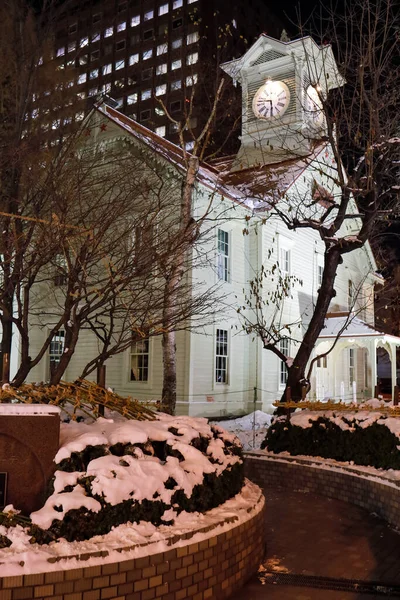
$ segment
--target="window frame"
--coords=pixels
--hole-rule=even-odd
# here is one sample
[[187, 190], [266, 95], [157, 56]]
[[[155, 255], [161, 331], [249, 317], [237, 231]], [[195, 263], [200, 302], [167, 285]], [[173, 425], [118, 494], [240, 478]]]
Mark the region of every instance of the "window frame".
[[[231, 232], [221, 228], [218, 228], [217, 231], [216, 242], [216, 246], [217, 254], [216, 261], [217, 275], [218, 281], [229, 283], [231, 281], [230, 264], [231, 233]], [[226, 238], [222, 241], [222, 237]], [[220, 234], [224, 234], [224, 236], [220, 235]]]
[[[215, 328], [214, 343], [214, 369], [213, 380], [214, 386], [222, 386], [220, 385], [228, 386], [230, 383], [230, 375], [229, 371], [230, 363], [230, 342], [229, 329], [224, 329], [220, 327]], [[218, 380], [219, 373], [225, 373], [225, 380]], [[225, 339], [221, 340], [219, 337], [219, 333], [226, 334]], [[221, 345], [225, 351], [226, 352], [221, 352]]]
[[[133, 342], [128, 349], [128, 367], [127, 372], [128, 378], [128, 382], [130, 385], [134, 385], [150, 387], [151, 385], [151, 374], [152, 376], [151, 367], [152, 364], [151, 357], [153, 353], [152, 350], [151, 337], [144, 337]], [[147, 369], [147, 379], [132, 379], [132, 356], [147, 356], [147, 366], [143, 367], [136, 367], [139, 369]], [[139, 342], [147, 342], [147, 352], [132, 352], [132, 348], [135, 343], [136, 347]]]
[[[287, 363], [283, 360], [279, 360], [279, 389], [285, 389], [288, 375]], [[288, 338], [284, 338], [279, 341], [279, 349], [286, 357], [290, 357], [290, 341]]]

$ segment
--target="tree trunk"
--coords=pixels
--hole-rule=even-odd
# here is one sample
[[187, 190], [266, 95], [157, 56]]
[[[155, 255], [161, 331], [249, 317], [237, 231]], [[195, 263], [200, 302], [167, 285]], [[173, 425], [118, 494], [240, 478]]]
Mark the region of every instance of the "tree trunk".
[[[342, 260], [340, 249], [336, 246], [325, 251], [323, 277], [314, 312], [292, 365], [288, 370], [288, 376], [286, 384], [286, 388], [291, 387], [291, 396], [293, 401], [298, 402], [302, 400], [302, 389], [305, 385], [309, 390], [310, 383], [306, 378], [306, 368], [309, 360], [318, 338], [323, 328], [326, 316], [331, 300], [336, 294], [334, 289], [334, 285], [338, 267]], [[285, 402], [286, 389], [281, 398], [281, 402]]]
[[163, 359], [163, 379], [162, 400], [164, 407], [164, 411], [172, 415], [175, 413], [176, 403], [176, 337], [174, 331], [167, 331], [163, 333], [162, 339]]
[[12, 330], [13, 298], [9, 297], [4, 302], [7, 306], [6, 310], [4, 310], [1, 318], [2, 332], [1, 348], [2, 358], [2, 383], [9, 383], [10, 379], [9, 367], [11, 355], [12, 343]]
[[171, 261], [170, 272], [165, 285], [163, 315], [163, 336], [162, 340], [163, 354], [163, 382], [162, 401], [167, 413], [174, 414], [176, 405], [176, 339], [175, 332], [171, 329], [174, 325], [175, 307], [177, 303], [180, 285], [185, 272], [184, 265], [186, 253], [193, 245], [196, 234], [191, 227], [192, 203], [193, 192], [199, 167], [199, 159], [195, 156], [191, 156], [188, 161], [185, 179], [182, 184], [180, 218], [177, 252]]

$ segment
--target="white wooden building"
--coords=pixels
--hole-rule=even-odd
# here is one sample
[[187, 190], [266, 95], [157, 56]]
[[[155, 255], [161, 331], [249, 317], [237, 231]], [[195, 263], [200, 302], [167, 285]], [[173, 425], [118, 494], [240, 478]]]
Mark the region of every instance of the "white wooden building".
[[[283, 342], [282, 349], [287, 356], [293, 356], [315, 303], [322, 274], [324, 246], [316, 232], [308, 229], [289, 231], [280, 218], [270, 216], [269, 207], [273, 193], [284, 204], [294, 206], [317, 193], [335, 194], [333, 152], [324, 139], [325, 122], [309, 83], [316, 82], [326, 91], [341, 84], [330, 47], [319, 48], [310, 38], [284, 43], [262, 35], [241, 59], [225, 64], [223, 69], [242, 86], [243, 103], [241, 148], [236, 156], [200, 165], [192, 215], [201, 215], [212, 194], [216, 220], [214, 233], [205, 249], [211, 258], [208, 264], [194, 270], [191, 277], [205, 287], [218, 285], [224, 301], [216, 309], [215, 321], [197, 332], [183, 331], [177, 333], [177, 412], [195, 415], [228, 415], [251, 411], [255, 407], [268, 411], [272, 410], [272, 402], [279, 398], [285, 385], [286, 367], [274, 354], [263, 349], [261, 341], [243, 332], [237, 308], [243, 305], [250, 280], [261, 267], [270, 268], [278, 261], [282, 271], [301, 280], [292, 284], [291, 297], [285, 300], [279, 314], [280, 323], [296, 323], [291, 342]], [[326, 327], [317, 345], [319, 350], [325, 351], [338, 327], [344, 329], [335, 350], [314, 368], [310, 397], [346, 399], [371, 397], [377, 378], [376, 349], [379, 345], [388, 349], [392, 362], [393, 386], [395, 382], [396, 347], [400, 340], [374, 331], [373, 286], [380, 281], [370, 246], [366, 246], [345, 256], [336, 279], [336, 292]], [[107, 385], [120, 393], [143, 399], [160, 399], [162, 385], [162, 358], [160, 338], [152, 338], [107, 361]], [[178, 173], [182, 173], [182, 150], [103, 103], [92, 111], [85, 126], [91, 128], [96, 141], [125, 140], [157, 154], [159, 160], [168, 162]], [[84, 361], [95, 352], [96, 339], [85, 332], [63, 379], [72, 380], [79, 375]], [[41, 381], [48, 377], [50, 356], [46, 357], [30, 375], [30, 380]], [[357, 320], [350, 320], [347, 330], [343, 321], [351, 310], [357, 310]], [[357, 233], [358, 222], [348, 221], [345, 234]], [[140, 371], [137, 365], [144, 360], [148, 368]], [[223, 219], [219, 215], [222, 202], [225, 206]], [[62, 331], [58, 351], [62, 352]], [[359, 290], [354, 304], [354, 290]], [[38, 341], [44, 333], [38, 330]], [[329, 80], [321, 76], [330, 73]]]

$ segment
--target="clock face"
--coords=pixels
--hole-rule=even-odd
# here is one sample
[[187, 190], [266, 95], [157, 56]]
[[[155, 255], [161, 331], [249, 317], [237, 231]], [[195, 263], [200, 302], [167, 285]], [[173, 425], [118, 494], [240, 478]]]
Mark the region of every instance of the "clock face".
[[317, 91], [314, 86], [310, 85], [306, 91], [305, 108], [307, 116], [310, 122], [318, 126], [323, 125], [324, 119], [324, 114], [322, 108], [322, 103]]
[[290, 99], [290, 92], [286, 84], [280, 81], [267, 81], [256, 93], [253, 100], [253, 112], [257, 118], [266, 119], [272, 119], [282, 117], [289, 105]]

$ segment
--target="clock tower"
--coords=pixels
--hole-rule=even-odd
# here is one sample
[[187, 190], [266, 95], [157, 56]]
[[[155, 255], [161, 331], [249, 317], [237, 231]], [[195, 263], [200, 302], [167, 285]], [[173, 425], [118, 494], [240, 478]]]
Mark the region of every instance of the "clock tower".
[[244, 56], [239, 59], [223, 64], [221, 68], [242, 86], [242, 123], [241, 146], [231, 170], [237, 170], [257, 165], [276, 163], [297, 156], [309, 154], [313, 140], [324, 138], [326, 127], [323, 109], [323, 101], [329, 91], [344, 84], [344, 80], [338, 71], [331, 47], [327, 46], [320, 47], [309, 37], [287, 42], [275, 40], [263, 33]]

